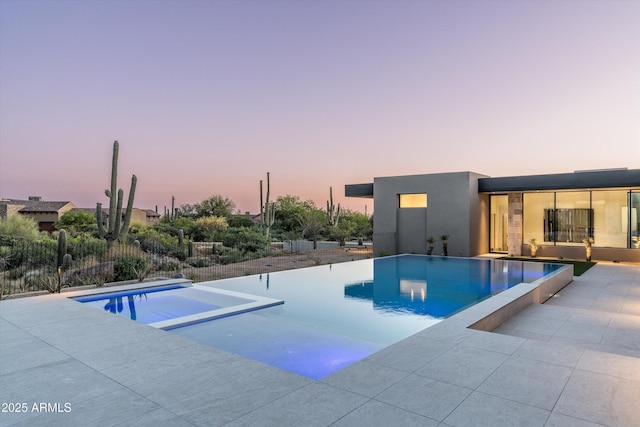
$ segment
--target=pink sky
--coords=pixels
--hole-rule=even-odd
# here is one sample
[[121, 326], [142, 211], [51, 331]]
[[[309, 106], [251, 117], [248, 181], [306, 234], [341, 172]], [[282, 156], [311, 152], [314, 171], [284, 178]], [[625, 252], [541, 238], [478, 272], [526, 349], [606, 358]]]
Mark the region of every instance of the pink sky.
[[132, 173], [138, 177], [135, 207], [163, 210], [175, 195], [178, 204], [199, 202], [217, 193], [233, 200], [241, 211], [259, 211], [259, 181], [271, 172], [271, 197], [290, 194], [324, 207], [332, 185], [335, 202], [357, 211], [373, 210], [372, 200], [344, 198], [344, 184], [372, 182], [374, 177], [469, 170], [493, 176], [525, 175], [640, 166], [640, 2], [628, 1], [251, 1], [1, 1], [0, 6], [0, 198], [24, 198], [37, 194], [48, 200], [70, 200], [82, 208], [108, 202], [103, 192], [109, 185], [112, 142], [120, 141], [119, 185], [127, 194]]

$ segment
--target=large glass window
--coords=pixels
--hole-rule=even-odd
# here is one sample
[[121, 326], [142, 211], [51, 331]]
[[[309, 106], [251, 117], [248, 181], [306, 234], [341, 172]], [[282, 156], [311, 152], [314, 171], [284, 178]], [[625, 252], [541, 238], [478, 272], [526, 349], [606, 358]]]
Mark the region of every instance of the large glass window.
[[595, 247], [640, 248], [640, 192], [630, 192], [626, 190], [596, 190], [590, 191], [543, 193], [524, 193], [523, 198], [523, 242], [533, 239], [549, 244], [564, 245], [583, 245], [584, 238], [593, 237]]
[[553, 230], [549, 231], [554, 223], [549, 224], [549, 220], [545, 214], [548, 209], [554, 210], [554, 193], [525, 193], [523, 196], [523, 241], [528, 242], [533, 239], [539, 242], [552, 242], [554, 239]]
[[631, 248], [640, 249], [640, 192], [631, 192], [630, 195], [630, 228], [630, 244]]
[[492, 195], [490, 198], [490, 252], [508, 252], [508, 244], [507, 240], [508, 230], [508, 195]]
[[545, 214], [550, 221], [554, 221], [548, 231], [554, 233], [556, 242], [570, 244], [583, 244], [583, 239], [592, 236], [592, 232], [593, 212], [591, 208], [590, 197], [590, 192], [558, 192], [556, 195], [556, 203], [555, 210], [547, 210]]
[[594, 213], [593, 231], [594, 245], [604, 247], [627, 247], [629, 222], [628, 191], [592, 191], [592, 206]]

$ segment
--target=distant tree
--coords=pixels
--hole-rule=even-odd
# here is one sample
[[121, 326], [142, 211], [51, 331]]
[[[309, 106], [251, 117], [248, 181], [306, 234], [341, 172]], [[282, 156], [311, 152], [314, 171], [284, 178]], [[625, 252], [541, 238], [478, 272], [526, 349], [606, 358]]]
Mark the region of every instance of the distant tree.
[[325, 225], [326, 221], [326, 217], [324, 212], [320, 210], [317, 209], [306, 212], [303, 216], [299, 217], [299, 222], [302, 228], [302, 232], [304, 237], [311, 239], [313, 242], [313, 248], [317, 250], [317, 241], [318, 237], [321, 233]]
[[195, 218], [197, 216], [196, 207], [197, 205], [188, 204], [184, 204], [179, 206], [179, 208], [177, 208], [179, 217]]
[[316, 209], [316, 207], [313, 201], [301, 201], [298, 196], [287, 195], [285, 196], [278, 197], [275, 203], [276, 209], [276, 215], [274, 227], [275, 233], [284, 234], [291, 232], [302, 233], [302, 227], [299, 219], [303, 217], [309, 212]]
[[59, 230], [64, 229], [68, 232], [74, 233], [89, 232], [97, 232], [97, 227], [95, 215], [84, 210], [68, 211], [63, 215], [55, 225], [55, 228]]
[[16, 240], [27, 241], [37, 241], [40, 235], [38, 225], [33, 218], [19, 214], [14, 214], [9, 216], [4, 220], [0, 220], [0, 244], [6, 244]]
[[197, 218], [215, 216], [230, 219], [235, 208], [235, 203], [231, 200], [220, 195], [214, 195], [194, 206]]
[[369, 216], [358, 212], [354, 212], [346, 209], [341, 212], [341, 221], [349, 224], [353, 229], [350, 235], [352, 237], [367, 239], [371, 239], [373, 234], [373, 227], [371, 219]]

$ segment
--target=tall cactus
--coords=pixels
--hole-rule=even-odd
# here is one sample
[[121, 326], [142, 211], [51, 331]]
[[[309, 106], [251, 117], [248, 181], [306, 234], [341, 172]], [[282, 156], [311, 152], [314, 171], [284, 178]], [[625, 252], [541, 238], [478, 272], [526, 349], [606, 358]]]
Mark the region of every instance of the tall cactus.
[[265, 236], [269, 237], [270, 229], [273, 224], [275, 220], [275, 203], [269, 202], [270, 190], [270, 174], [271, 173], [267, 172], [267, 181], [266, 200], [263, 205], [263, 182], [264, 181], [260, 180], [260, 219], [263, 230]]
[[173, 224], [175, 223], [178, 216], [178, 212], [176, 208], [175, 207], [175, 196], [172, 196], [171, 209], [171, 210], [167, 212], [166, 210], [165, 214], [167, 215], [167, 219], [169, 223]]
[[67, 237], [65, 229], [60, 229], [58, 235], [58, 242], [57, 263], [57, 267], [60, 268], [63, 266], [64, 262], [63, 258], [67, 251]]
[[108, 222], [107, 228], [104, 227], [102, 216], [102, 204], [97, 202], [96, 213], [99, 236], [107, 240], [108, 247], [112, 246], [118, 241], [122, 240], [128, 232], [133, 206], [137, 178], [134, 174], [131, 180], [131, 184], [124, 220], [122, 222], [122, 206], [124, 195], [123, 189], [118, 189], [116, 197], [117, 181], [117, 168], [119, 145], [116, 140], [113, 145], [113, 152], [110, 189], [105, 190], [105, 194], [110, 200]]
[[332, 191], [332, 187], [330, 187], [330, 199], [327, 203], [327, 212], [328, 222], [330, 226], [334, 227], [338, 225], [341, 209], [339, 202], [337, 208], [333, 203]]

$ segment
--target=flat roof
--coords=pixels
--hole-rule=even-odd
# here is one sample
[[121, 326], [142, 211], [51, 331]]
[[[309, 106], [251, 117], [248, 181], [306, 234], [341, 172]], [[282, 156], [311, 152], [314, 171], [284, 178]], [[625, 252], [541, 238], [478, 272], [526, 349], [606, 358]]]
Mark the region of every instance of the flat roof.
[[[584, 190], [598, 188], [635, 188], [640, 189], [640, 169], [608, 169], [606, 170], [595, 170], [577, 171], [572, 173], [550, 174], [521, 176], [501, 177], [494, 178], [490, 177], [478, 179], [478, 193], [517, 192], [553, 190]], [[361, 184], [345, 184], [345, 197], [374, 198], [374, 183], [363, 183]]]
[[640, 188], [640, 169], [631, 170], [627, 169], [614, 169], [610, 170], [579, 171], [570, 173], [492, 178], [479, 178], [478, 183], [478, 193], [550, 190], [571, 190], [601, 188]]

